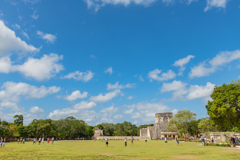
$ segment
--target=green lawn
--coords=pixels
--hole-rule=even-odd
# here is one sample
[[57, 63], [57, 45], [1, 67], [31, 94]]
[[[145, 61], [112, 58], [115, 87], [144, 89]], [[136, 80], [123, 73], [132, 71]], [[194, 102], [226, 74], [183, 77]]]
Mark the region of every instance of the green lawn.
[[128, 145], [126, 148], [124, 145], [124, 141], [109, 140], [109, 147], [106, 147], [104, 142], [98, 141], [58, 141], [53, 144], [55, 145], [50, 144], [38, 145], [33, 145], [32, 142], [26, 142], [26, 144], [18, 144], [15, 142], [11, 143], [7, 143], [5, 148], [0, 148], [0, 159], [162, 159], [210, 159], [208, 160], [217, 159], [217, 160], [224, 159], [240, 159], [240, 150], [235, 148], [225, 147], [218, 147], [202, 146], [201, 143], [189, 142], [182, 142], [178, 147], [175, 141], [168, 141], [167, 145], [164, 144], [164, 141], [157, 141], [157, 140], [145, 142], [143, 141], [134, 141], [134, 145], [130, 147], [130, 141], [128, 141]]

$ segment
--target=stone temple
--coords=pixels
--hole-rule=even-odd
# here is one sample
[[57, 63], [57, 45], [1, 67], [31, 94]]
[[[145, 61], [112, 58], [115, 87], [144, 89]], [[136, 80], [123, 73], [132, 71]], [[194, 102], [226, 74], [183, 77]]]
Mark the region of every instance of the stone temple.
[[140, 137], [141, 139], [148, 138], [152, 139], [165, 138], [165, 137], [168, 138], [176, 139], [178, 135], [177, 132], [168, 132], [166, 127], [168, 123], [173, 117], [173, 113], [171, 112], [162, 112], [160, 113], [156, 113], [155, 116], [155, 122], [154, 126], [141, 129], [140, 132]]

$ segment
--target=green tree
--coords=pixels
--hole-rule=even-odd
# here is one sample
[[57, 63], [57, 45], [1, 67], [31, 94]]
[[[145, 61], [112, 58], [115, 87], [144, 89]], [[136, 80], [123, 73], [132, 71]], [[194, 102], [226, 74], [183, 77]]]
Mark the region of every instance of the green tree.
[[96, 127], [102, 130], [104, 128], [102, 124], [98, 124]]
[[22, 137], [27, 138], [28, 136], [28, 129], [27, 131], [28, 127], [26, 127], [21, 124], [18, 126], [17, 125], [17, 129], [16, 129], [20, 135], [20, 137]]
[[15, 115], [14, 118], [15, 118], [14, 123], [15, 124], [18, 126], [21, 125], [23, 125], [23, 116], [21, 115]]
[[182, 135], [184, 133], [185, 136], [189, 136], [190, 124], [191, 126], [190, 122], [196, 119], [196, 113], [191, 112], [188, 110], [182, 110], [180, 111], [179, 111], [175, 114], [173, 119], [171, 120], [170, 121], [170, 125], [166, 128], [172, 129], [170, 128], [174, 129], [174, 123], [177, 128], [179, 134]]
[[213, 92], [211, 95], [212, 101], [208, 101], [208, 103], [206, 106], [207, 111], [210, 118], [219, 128], [220, 130], [225, 131], [229, 131], [233, 129], [235, 127], [240, 128], [240, 81], [238, 80], [239, 81], [234, 81], [230, 84], [224, 84], [221, 86], [215, 87]]
[[85, 129], [85, 134], [88, 139], [92, 139], [91, 138], [94, 134], [94, 127], [90, 126], [87, 126]]

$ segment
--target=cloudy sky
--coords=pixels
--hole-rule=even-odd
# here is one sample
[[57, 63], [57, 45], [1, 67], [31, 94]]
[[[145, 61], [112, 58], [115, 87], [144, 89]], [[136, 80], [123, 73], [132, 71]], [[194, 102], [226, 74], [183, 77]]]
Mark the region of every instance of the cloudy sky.
[[12, 122], [14, 114], [22, 114], [24, 118], [24, 125], [28, 124], [35, 118], [42, 118], [61, 119], [71, 115], [79, 119], [85, 120], [88, 124], [93, 125], [104, 122], [114, 123], [128, 121], [138, 125], [154, 123], [154, 113], [169, 111], [175, 113], [179, 110], [187, 109], [197, 113], [197, 118], [207, 117], [205, 106], [214, 87], [240, 78], [240, 45], [239, 41], [240, 33], [240, 2], [236, 0], [71, 0], [71, 2], [63, 0], [0, 0], [0, 119]]

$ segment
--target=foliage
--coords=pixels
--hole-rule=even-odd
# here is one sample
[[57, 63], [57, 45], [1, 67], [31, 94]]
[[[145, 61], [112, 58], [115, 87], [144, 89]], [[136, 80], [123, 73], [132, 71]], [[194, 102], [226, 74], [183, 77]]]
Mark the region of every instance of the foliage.
[[214, 122], [206, 118], [201, 118], [203, 119], [200, 119], [198, 124], [198, 128], [201, 133], [209, 132], [212, 131], [213, 132], [217, 131], [217, 128], [215, 124], [214, 126]]
[[171, 131], [175, 131], [177, 130], [181, 135], [183, 134], [187, 136], [187, 137], [189, 136], [189, 132], [193, 132], [193, 130], [195, 130], [190, 128], [192, 127], [196, 128], [196, 126], [195, 122], [190, 122], [196, 119], [196, 113], [191, 112], [188, 110], [182, 110], [180, 111], [179, 111], [175, 114], [173, 119], [171, 119], [169, 124], [167, 125], [167, 129], [169, 129]]
[[21, 115], [15, 115], [14, 118], [15, 118], [14, 123], [15, 124], [18, 126], [21, 125], [23, 125], [23, 116]]
[[207, 111], [210, 118], [217, 126], [218, 124], [219, 129], [223, 131], [229, 131], [235, 127], [236, 127], [240, 128], [240, 80], [236, 81], [234, 81], [230, 84], [223, 84], [222, 86], [216, 87], [215, 87], [213, 92], [211, 95], [212, 101], [208, 101], [208, 103], [206, 106]]

